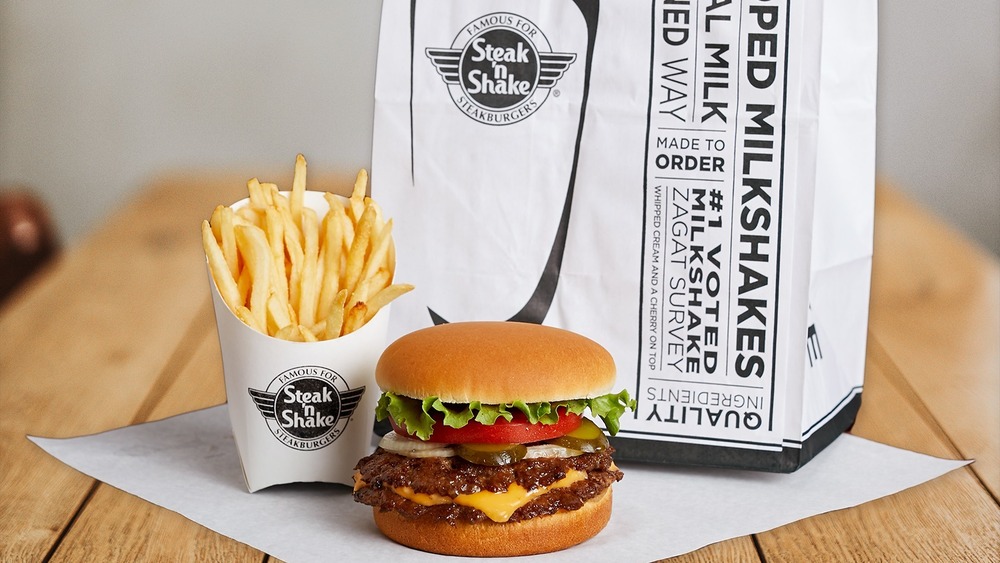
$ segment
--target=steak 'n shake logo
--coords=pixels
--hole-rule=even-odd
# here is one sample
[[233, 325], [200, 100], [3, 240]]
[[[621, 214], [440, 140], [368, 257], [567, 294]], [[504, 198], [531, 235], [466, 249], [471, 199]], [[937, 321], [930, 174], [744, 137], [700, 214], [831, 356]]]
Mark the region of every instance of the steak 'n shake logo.
[[472, 119], [488, 125], [506, 125], [516, 123], [531, 115], [541, 107], [558, 81], [576, 59], [576, 53], [553, 53], [547, 38], [532, 22], [521, 16], [509, 13], [492, 13], [468, 23], [454, 40], [450, 48], [428, 48], [425, 52], [443, 79], [456, 106]]
[[275, 437], [288, 447], [298, 450], [316, 450], [331, 444], [342, 434], [365, 391], [365, 387], [350, 389], [342, 376], [327, 368], [316, 366], [303, 366], [287, 370], [275, 377], [265, 390], [248, 389], [249, 394]]

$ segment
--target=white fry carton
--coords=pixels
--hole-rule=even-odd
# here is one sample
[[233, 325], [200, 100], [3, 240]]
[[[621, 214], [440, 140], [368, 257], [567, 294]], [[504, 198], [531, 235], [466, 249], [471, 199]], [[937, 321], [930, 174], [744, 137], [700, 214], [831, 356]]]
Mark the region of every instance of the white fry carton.
[[[315, 342], [291, 342], [265, 335], [244, 324], [225, 304], [209, 272], [209, 278], [222, 355], [229, 414], [248, 490], [252, 492], [274, 485], [298, 482], [323, 482], [353, 485], [353, 468], [359, 459], [371, 453], [373, 417], [379, 393], [374, 377], [375, 364], [385, 347], [391, 306], [384, 307], [370, 321], [354, 332], [335, 339]], [[304, 204], [323, 216], [328, 206], [321, 193], [306, 191]], [[237, 208], [247, 203], [243, 200], [232, 207]]]

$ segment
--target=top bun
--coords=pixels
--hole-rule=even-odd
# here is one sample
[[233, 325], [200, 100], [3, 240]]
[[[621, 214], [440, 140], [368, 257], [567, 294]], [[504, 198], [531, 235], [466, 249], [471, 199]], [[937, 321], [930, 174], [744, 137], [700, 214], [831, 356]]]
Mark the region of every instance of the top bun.
[[385, 350], [376, 366], [376, 381], [383, 390], [418, 399], [435, 396], [447, 403], [465, 403], [477, 401], [487, 404], [502, 404], [519, 400], [526, 402], [556, 401], [595, 397], [607, 393], [616, 381], [615, 364], [609, 352], [592, 340], [570, 331], [536, 324], [513, 322], [464, 322], [439, 325], [415, 331], [398, 339]]

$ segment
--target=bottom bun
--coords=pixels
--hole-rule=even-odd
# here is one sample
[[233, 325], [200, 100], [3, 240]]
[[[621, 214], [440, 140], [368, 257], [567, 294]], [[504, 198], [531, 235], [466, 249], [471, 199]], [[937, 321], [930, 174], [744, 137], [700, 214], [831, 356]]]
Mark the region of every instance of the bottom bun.
[[596, 535], [607, 525], [611, 515], [612, 496], [610, 487], [600, 495], [586, 502], [580, 509], [572, 511], [561, 511], [554, 514], [512, 523], [461, 523], [452, 525], [440, 520], [408, 519], [395, 512], [380, 512], [377, 508], [373, 510], [375, 523], [385, 536], [402, 545], [428, 552], [447, 555], [486, 557], [491, 556], [506, 557], [546, 553], [561, 550], [578, 544]]

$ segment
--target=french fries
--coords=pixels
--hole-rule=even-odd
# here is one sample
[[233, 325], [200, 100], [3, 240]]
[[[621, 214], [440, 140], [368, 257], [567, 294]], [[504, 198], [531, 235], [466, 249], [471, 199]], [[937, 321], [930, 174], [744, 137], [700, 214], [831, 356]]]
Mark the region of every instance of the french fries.
[[350, 197], [345, 199], [329, 193], [324, 194], [330, 210], [322, 217], [304, 203], [306, 184], [306, 159], [297, 154], [291, 191], [285, 195], [273, 184], [251, 179], [247, 184], [249, 197], [247, 205], [235, 211], [220, 205], [202, 225], [202, 240], [211, 274], [226, 305], [240, 320], [257, 331], [284, 340], [310, 342], [337, 338], [359, 329], [393, 300], [413, 289], [412, 285], [394, 283], [395, 253], [392, 237], [392, 220], [384, 220], [380, 207], [366, 194], [368, 175], [366, 170], [359, 171]]

